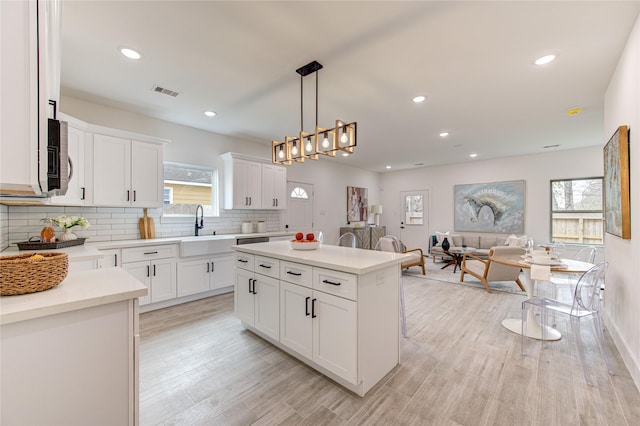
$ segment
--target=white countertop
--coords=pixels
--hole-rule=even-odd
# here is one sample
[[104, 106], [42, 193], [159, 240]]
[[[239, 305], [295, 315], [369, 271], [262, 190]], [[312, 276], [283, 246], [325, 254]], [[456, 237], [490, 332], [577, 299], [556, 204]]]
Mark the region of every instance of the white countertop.
[[237, 245], [231, 246], [234, 250], [245, 253], [269, 257], [335, 270], [356, 274], [363, 274], [395, 264], [399, 264], [411, 255], [399, 253], [394, 253], [321, 244], [317, 250], [296, 250], [292, 249], [289, 241], [278, 241], [276, 242], [260, 243], [245, 245]]
[[126, 300], [146, 295], [148, 291], [146, 287], [121, 268], [108, 268], [104, 269], [74, 272], [70, 272], [62, 283], [51, 289], [41, 292], [22, 295], [0, 297], [0, 324], [2, 325], [92, 307]]
[[18, 253], [38, 253], [39, 251], [54, 252], [62, 252], [67, 253], [69, 257], [69, 261], [79, 261], [100, 259], [104, 257], [104, 254], [99, 251], [95, 246], [80, 245], [58, 249], [52, 249], [33, 251], [35, 250], [25, 250], [19, 251], [17, 246], [10, 246], [0, 254], [0, 256], [17, 254]]
[[293, 235], [291, 232], [283, 232], [276, 232], [237, 234], [204, 235], [196, 236], [181, 236], [150, 239], [117, 240], [111, 241], [103, 241], [94, 243], [87, 241], [86, 245], [100, 249], [104, 249], [147, 246], [149, 245], [168, 244], [173, 244], [180, 243], [184, 241], [196, 241], [219, 240], [262, 237], [275, 237]]

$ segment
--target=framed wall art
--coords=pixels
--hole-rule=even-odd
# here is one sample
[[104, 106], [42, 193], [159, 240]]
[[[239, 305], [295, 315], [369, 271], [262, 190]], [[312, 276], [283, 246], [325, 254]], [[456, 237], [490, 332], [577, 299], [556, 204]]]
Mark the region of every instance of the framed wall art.
[[608, 233], [626, 239], [631, 239], [630, 197], [629, 176], [630, 163], [629, 158], [629, 131], [627, 126], [620, 126], [606, 144], [603, 151], [604, 165], [605, 230]]
[[465, 231], [499, 233], [509, 233], [520, 234], [524, 233], [525, 181], [510, 181], [489, 183], [454, 185], [454, 230], [461, 232]]
[[347, 190], [347, 222], [368, 221], [368, 192], [367, 188], [352, 187], [348, 185]]

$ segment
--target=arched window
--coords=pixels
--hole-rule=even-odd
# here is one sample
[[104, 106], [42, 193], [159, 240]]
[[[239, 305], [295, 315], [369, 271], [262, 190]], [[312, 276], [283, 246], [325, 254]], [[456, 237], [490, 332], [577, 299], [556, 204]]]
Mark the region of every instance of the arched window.
[[299, 187], [295, 187], [292, 191], [290, 195], [291, 198], [307, 199], [309, 198], [308, 194], [304, 188]]

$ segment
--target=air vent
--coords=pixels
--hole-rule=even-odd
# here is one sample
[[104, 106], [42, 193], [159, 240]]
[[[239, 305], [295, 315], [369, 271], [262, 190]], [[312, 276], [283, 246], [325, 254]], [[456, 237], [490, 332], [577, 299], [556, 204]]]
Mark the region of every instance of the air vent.
[[157, 86], [157, 85], [152, 87], [152, 91], [163, 94], [168, 95], [172, 97], [177, 97], [180, 93], [163, 87]]

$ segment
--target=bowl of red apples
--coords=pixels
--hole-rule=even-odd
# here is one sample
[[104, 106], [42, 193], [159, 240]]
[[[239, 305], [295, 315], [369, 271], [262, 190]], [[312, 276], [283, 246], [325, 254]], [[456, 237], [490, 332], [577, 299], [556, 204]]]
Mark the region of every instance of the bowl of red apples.
[[319, 248], [320, 242], [315, 239], [315, 235], [312, 233], [303, 234], [302, 232], [298, 232], [295, 236], [295, 240], [291, 240], [291, 247], [296, 250], [313, 250]]

